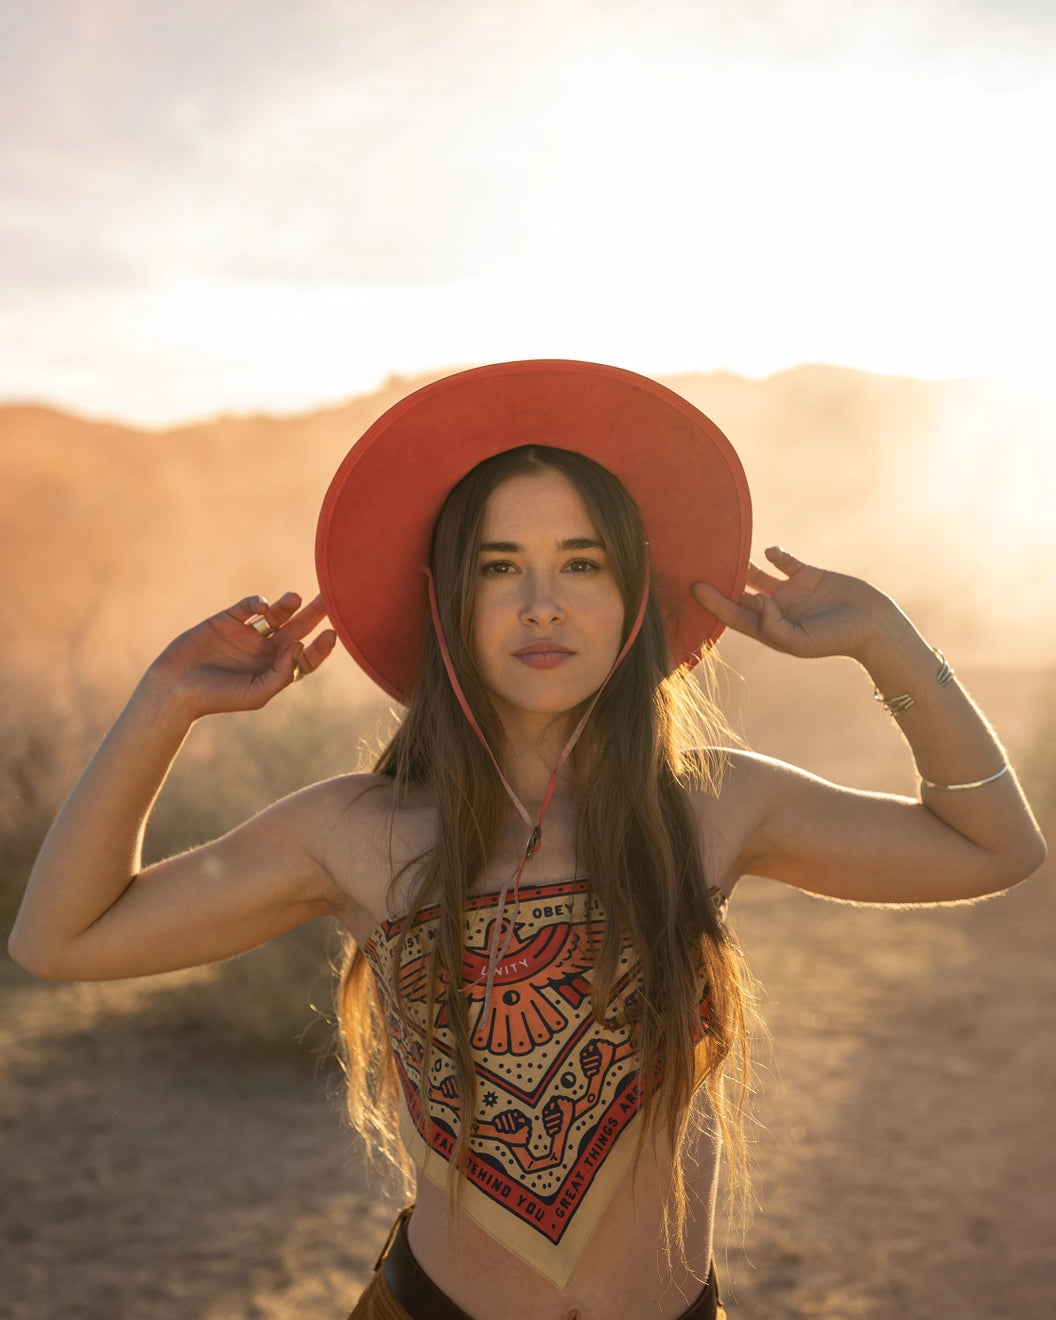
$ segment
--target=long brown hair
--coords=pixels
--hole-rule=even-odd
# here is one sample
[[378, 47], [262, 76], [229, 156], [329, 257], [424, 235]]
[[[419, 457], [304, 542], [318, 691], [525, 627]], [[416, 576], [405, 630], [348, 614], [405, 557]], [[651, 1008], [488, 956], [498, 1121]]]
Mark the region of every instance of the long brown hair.
[[[662, 615], [654, 593], [635, 641], [602, 693], [574, 751], [579, 871], [607, 914], [591, 985], [595, 1020], [610, 1022], [622, 937], [629, 935], [639, 959], [640, 988], [632, 1007], [641, 1099], [640, 1152], [651, 1137], [663, 1132], [675, 1153], [669, 1226], [680, 1245], [688, 1211], [681, 1156], [700, 1110], [692, 1100], [703, 1085], [731, 1157], [734, 1185], [743, 1171], [743, 1124], [748, 1086], [749, 984], [739, 947], [714, 910], [690, 790], [718, 792], [730, 733], [705, 687], [711, 672], [707, 657], [694, 675], [684, 668], [670, 675]], [[431, 1024], [438, 985], [461, 985], [465, 935], [463, 907], [497, 845], [506, 806], [505, 791], [453, 693], [433, 633], [425, 641], [422, 673], [405, 718], [375, 767], [394, 781], [395, 792], [426, 789], [438, 812], [435, 844], [412, 864], [408, 923], [426, 907], [439, 907], [427, 1020]], [[487, 497], [504, 480], [556, 469], [574, 485], [605, 547], [624, 604], [625, 632], [636, 615], [649, 568], [645, 533], [637, 507], [617, 478], [589, 459], [571, 451], [532, 445], [505, 452], [478, 465], [451, 491], [434, 529], [431, 559], [442, 625], [455, 670], [482, 731], [501, 762], [504, 736], [473, 655], [472, 628], [481, 529]], [[378, 990], [361, 951], [348, 942], [337, 1002], [350, 1116], [369, 1144], [410, 1173], [396, 1132], [397, 1080]], [[476, 1086], [466, 997], [446, 996], [462, 1115], [475, 1113]], [[471, 1123], [463, 1120], [451, 1172], [456, 1179], [468, 1160]], [[707, 1031], [701, 1036], [701, 1000], [708, 993]]]

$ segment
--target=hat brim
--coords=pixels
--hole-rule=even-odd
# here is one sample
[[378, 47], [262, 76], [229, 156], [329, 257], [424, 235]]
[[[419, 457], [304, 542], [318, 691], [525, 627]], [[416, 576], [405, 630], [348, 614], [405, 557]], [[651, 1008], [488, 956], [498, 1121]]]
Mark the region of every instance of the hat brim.
[[338, 637], [369, 676], [396, 701], [406, 703], [417, 679], [429, 614], [425, 574], [433, 526], [449, 491], [478, 463], [498, 453], [531, 443], [576, 451], [603, 465], [621, 481], [641, 510], [650, 544], [653, 594], [660, 604], [673, 664], [694, 663], [724, 627], [691, 596], [691, 583], [704, 579], [735, 600], [744, 589], [750, 549], [751, 507], [744, 471], [730, 443], [716, 425], [678, 394], [647, 378], [612, 366], [565, 360], [534, 360], [497, 364], [458, 373], [425, 386], [397, 403], [372, 425], [344, 459], [325, 497], [317, 530], [316, 563], [322, 597]]

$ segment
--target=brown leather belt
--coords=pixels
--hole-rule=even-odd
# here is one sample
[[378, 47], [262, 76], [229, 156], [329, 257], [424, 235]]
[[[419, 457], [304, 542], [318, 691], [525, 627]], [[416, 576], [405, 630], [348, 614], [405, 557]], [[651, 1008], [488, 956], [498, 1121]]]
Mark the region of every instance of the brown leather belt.
[[[474, 1320], [436, 1285], [416, 1260], [410, 1247], [407, 1234], [407, 1225], [413, 1206], [400, 1212], [383, 1254], [385, 1280], [395, 1299], [416, 1320]], [[716, 1277], [712, 1267], [704, 1290], [689, 1308], [680, 1315], [679, 1320], [715, 1320], [719, 1303]]]

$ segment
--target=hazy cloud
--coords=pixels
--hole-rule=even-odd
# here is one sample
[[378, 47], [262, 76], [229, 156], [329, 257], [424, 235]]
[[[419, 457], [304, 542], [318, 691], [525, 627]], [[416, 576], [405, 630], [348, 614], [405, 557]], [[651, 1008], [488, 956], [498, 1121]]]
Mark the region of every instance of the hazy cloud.
[[[625, 328], [641, 316], [619, 290], [651, 293], [651, 315], [698, 353], [706, 337], [687, 341], [677, 317], [695, 300], [737, 340], [740, 317], [794, 328], [804, 297], [839, 326], [853, 355], [855, 315], [877, 321], [875, 302], [914, 300], [916, 323], [961, 301], [966, 269], [976, 289], [1024, 288], [1024, 266], [1047, 252], [1053, 214], [1045, 198], [1055, 32], [1049, 7], [945, 0], [768, 0], [604, 0], [548, 0], [511, 10], [484, 0], [410, 0], [395, 7], [333, 2], [52, 0], [0, 8], [0, 169], [3, 173], [0, 334], [24, 356], [26, 320], [43, 297], [68, 350], [102, 324], [140, 327], [131, 342], [114, 342], [115, 374], [132, 379], [136, 355], [155, 344], [143, 380], [162, 362], [195, 350], [167, 340], [204, 322], [240, 335], [228, 348], [217, 332], [212, 370], [251, 381], [275, 376], [272, 360], [245, 359], [249, 310], [281, 295], [287, 317], [316, 324], [330, 296], [377, 311], [372, 295], [398, 289], [412, 297], [474, 285], [463, 301], [491, 335], [459, 340], [432, 303], [393, 303], [392, 342], [369, 346], [397, 369], [412, 337], [435, 362], [516, 338], [524, 301], [549, 309], [554, 337], [601, 305], [621, 311]], [[576, 343], [610, 345], [612, 323], [599, 324]], [[90, 288], [107, 310], [73, 295]], [[789, 360], [808, 350], [792, 337]]]

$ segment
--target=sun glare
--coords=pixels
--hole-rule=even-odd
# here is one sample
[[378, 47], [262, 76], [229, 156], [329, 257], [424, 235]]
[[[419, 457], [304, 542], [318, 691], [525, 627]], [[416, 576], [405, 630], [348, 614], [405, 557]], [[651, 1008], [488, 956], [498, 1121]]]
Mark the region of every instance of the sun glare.
[[[420, 90], [382, 75], [352, 87], [332, 69], [211, 133], [192, 105], [176, 105], [170, 125], [188, 150], [106, 224], [106, 243], [128, 266], [125, 283], [71, 282], [0, 313], [0, 327], [17, 347], [0, 366], [0, 392], [25, 395], [27, 386], [58, 403], [155, 425], [226, 411], [304, 410], [372, 387], [395, 371], [407, 375], [508, 357], [564, 355], [607, 361], [653, 373], [725, 369], [757, 377], [810, 360], [931, 378], [1051, 369], [1055, 345], [1037, 312], [1055, 302], [1049, 157], [1050, 85], [983, 80], [969, 58], [934, 67], [854, 56], [841, 63], [761, 39], [751, 59], [737, 60], [721, 17], [686, 14], [683, 44], [663, 24], [615, 17], [601, 7], [555, 24], [525, 19], [525, 46], [482, 58], [478, 78], [425, 79]], [[899, 21], [870, 15], [858, 35], [870, 32], [898, 47]]]

